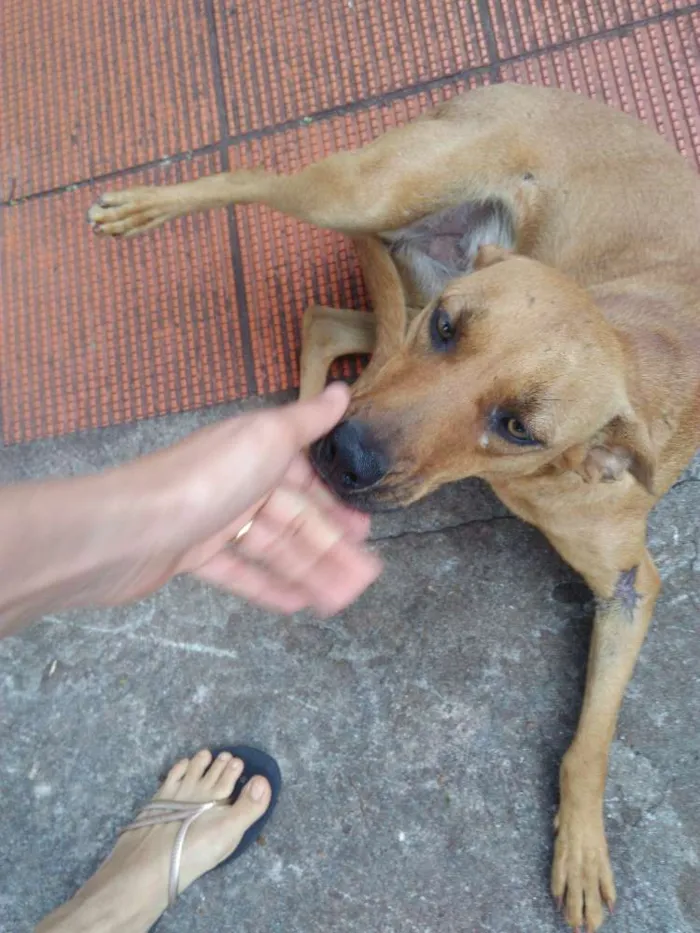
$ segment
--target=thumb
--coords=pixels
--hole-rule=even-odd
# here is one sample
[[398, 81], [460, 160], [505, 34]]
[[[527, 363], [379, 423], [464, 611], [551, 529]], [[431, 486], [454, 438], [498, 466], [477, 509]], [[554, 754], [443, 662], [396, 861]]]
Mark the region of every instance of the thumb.
[[300, 449], [317, 440], [338, 424], [347, 409], [350, 397], [349, 387], [341, 382], [331, 383], [319, 396], [289, 405], [283, 411], [284, 416], [292, 430]]

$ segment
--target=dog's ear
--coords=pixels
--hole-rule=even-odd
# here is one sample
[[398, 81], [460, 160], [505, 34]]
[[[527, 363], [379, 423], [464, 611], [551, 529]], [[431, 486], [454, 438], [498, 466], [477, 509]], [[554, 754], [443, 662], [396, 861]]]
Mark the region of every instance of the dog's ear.
[[493, 244], [484, 244], [479, 247], [476, 254], [473, 267], [475, 271], [481, 269], [488, 267], [507, 260], [515, 255], [513, 251], [504, 247]]
[[627, 471], [653, 496], [656, 465], [656, 460], [647, 426], [631, 412], [612, 419], [589, 445], [580, 445], [565, 452], [558, 462], [558, 467], [577, 471], [587, 482], [614, 482], [620, 480]]

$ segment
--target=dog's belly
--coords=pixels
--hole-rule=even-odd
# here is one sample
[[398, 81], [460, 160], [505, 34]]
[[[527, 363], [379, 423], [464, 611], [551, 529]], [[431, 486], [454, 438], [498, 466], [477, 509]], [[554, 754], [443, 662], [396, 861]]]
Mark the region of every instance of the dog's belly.
[[516, 240], [514, 220], [508, 207], [500, 200], [490, 199], [479, 202], [466, 202], [425, 217], [409, 226], [382, 233], [381, 237], [389, 246], [393, 258], [402, 275], [410, 304], [416, 307], [423, 307], [439, 295], [450, 280], [471, 272], [479, 246], [491, 244], [513, 249]]

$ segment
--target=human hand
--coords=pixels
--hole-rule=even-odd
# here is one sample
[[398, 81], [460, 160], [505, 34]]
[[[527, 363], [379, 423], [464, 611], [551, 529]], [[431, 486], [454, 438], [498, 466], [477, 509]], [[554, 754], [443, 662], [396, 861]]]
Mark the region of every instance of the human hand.
[[[190, 572], [264, 607], [281, 612], [293, 612], [309, 606], [324, 615], [334, 614], [352, 602], [375, 580], [381, 569], [380, 560], [362, 547], [369, 531], [369, 518], [339, 502], [321, 482], [301, 450], [330, 430], [341, 419], [350, 398], [346, 386], [335, 384], [315, 399], [238, 417], [194, 434], [184, 442], [140, 463], [160, 483], [167, 474], [173, 506], [180, 514], [175, 532], [180, 552], [176, 565], [165, 573]], [[250, 529], [237, 541], [234, 536], [251, 521]]]
[[[99, 475], [0, 487], [0, 635], [44, 613], [72, 607], [117, 605], [137, 599], [159, 588], [176, 574], [191, 573], [264, 607], [286, 613], [308, 607], [326, 616], [343, 609], [379, 576], [381, 561], [362, 546], [369, 530], [369, 518], [343, 505], [323, 486], [301, 451], [339, 422], [348, 404], [348, 388], [335, 384], [313, 400], [243, 415], [200, 430], [180, 443]], [[252, 520], [250, 530], [237, 541], [235, 536]]]

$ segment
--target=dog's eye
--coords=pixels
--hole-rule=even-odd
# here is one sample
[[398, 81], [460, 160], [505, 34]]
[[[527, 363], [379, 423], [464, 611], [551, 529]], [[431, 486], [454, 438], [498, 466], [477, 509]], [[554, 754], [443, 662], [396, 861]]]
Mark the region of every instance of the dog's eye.
[[500, 412], [496, 414], [493, 420], [493, 426], [496, 432], [508, 441], [523, 446], [539, 445], [540, 443], [532, 434], [523, 421], [513, 414]]
[[508, 434], [516, 440], [523, 441], [531, 440], [531, 438], [527, 429], [522, 422], [515, 418], [510, 418], [506, 419], [505, 426]]
[[434, 349], [440, 351], [448, 350], [454, 346], [456, 337], [456, 328], [449, 316], [442, 306], [437, 306], [433, 312], [430, 321], [430, 331], [431, 343]]

